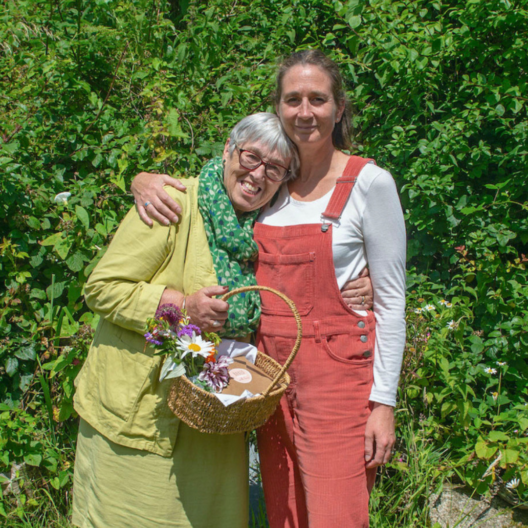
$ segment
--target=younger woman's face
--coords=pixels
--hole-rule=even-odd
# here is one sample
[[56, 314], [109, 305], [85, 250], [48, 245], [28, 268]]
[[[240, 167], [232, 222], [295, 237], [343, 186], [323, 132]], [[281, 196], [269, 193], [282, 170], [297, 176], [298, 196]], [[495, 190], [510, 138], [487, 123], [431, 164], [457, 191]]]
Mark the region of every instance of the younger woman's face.
[[327, 142], [332, 142], [332, 133], [336, 123], [340, 121], [344, 110], [344, 102], [336, 102], [333, 96], [331, 78], [321, 67], [313, 65], [296, 65], [289, 69], [285, 74], [282, 81], [282, 92], [281, 99], [276, 109], [286, 132], [300, 149], [309, 144], [313, 146]]

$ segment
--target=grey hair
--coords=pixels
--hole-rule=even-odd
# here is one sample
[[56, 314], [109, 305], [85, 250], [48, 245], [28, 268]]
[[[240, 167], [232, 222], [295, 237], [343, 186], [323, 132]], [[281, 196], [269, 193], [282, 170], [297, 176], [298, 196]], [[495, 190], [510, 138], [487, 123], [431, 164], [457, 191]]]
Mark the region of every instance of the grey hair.
[[290, 166], [288, 175], [284, 181], [292, 180], [297, 174], [300, 163], [296, 146], [286, 134], [278, 116], [274, 114], [265, 112], [260, 112], [246, 117], [239, 121], [232, 130], [230, 136], [229, 153], [231, 157], [236, 146], [243, 147], [250, 143], [259, 142], [271, 152], [276, 152], [282, 157], [291, 158]]

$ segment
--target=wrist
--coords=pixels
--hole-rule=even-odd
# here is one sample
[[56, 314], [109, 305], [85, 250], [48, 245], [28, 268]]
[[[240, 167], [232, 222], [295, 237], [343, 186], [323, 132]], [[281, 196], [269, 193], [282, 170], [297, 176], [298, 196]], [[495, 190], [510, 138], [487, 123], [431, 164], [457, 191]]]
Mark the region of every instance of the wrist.
[[373, 401], [369, 401], [369, 405], [371, 410], [372, 411], [376, 409], [381, 409], [385, 411], [389, 411], [393, 413], [394, 413], [394, 406], [393, 406], [379, 402]]
[[177, 306], [181, 309], [185, 308], [184, 302], [186, 297], [183, 293], [176, 290], [173, 290], [166, 288], [163, 293], [160, 300], [159, 305], [160, 306], [164, 304], [173, 304]]

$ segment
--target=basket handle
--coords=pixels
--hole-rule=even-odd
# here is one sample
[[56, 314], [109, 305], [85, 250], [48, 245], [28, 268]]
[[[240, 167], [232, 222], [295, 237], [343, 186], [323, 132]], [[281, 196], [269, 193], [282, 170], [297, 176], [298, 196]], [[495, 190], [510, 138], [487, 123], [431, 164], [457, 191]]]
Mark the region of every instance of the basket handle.
[[233, 289], [220, 298], [221, 300], [226, 301], [235, 294], [251, 291], [266, 291], [274, 294], [281, 298], [288, 305], [292, 312], [297, 325], [297, 337], [291, 353], [281, 369], [269, 386], [263, 394], [265, 398], [277, 384], [280, 379], [287, 370], [293, 361], [300, 347], [302, 336], [302, 329], [301, 318], [293, 301], [277, 290], [263, 286], [254, 285]]

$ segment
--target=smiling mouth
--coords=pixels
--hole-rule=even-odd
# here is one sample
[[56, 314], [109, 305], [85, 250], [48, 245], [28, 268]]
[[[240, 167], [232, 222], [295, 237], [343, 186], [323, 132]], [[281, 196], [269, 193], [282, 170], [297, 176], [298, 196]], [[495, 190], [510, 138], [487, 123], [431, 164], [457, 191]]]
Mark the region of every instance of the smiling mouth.
[[242, 181], [240, 184], [243, 190], [246, 194], [250, 194], [251, 196], [255, 196], [261, 191], [260, 187], [254, 185], [250, 182], [246, 181]]

